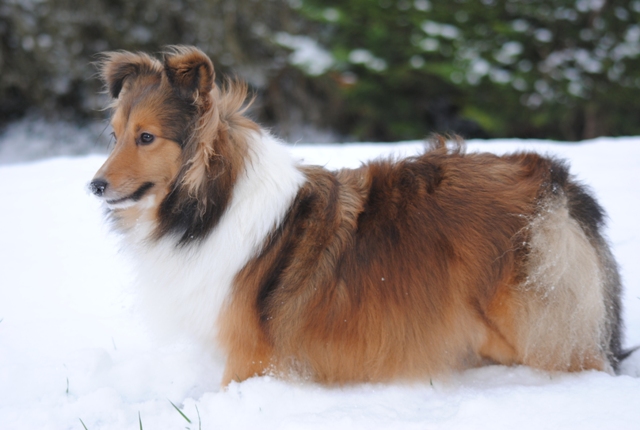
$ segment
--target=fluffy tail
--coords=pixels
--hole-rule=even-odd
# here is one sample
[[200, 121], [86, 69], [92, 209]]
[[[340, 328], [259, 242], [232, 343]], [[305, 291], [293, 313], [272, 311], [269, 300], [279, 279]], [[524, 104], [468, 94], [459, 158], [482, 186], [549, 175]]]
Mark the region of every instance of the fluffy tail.
[[604, 227], [606, 215], [604, 211], [586, 187], [569, 177], [568, 170], [562, 163], [556, 161], [552, 173], [554, 182], [560, 185], [566, 194], [570, 216], [577, 221], [597, 252], [602, 276], [606, 316], [604, 339], [604, 344], [600, 346], [606, 352], [607, 357], [614, 371], [618, 370], [619, 363], [635, 351], [638, 347], [626, 350], [622, 350], [623, 325], [621, 317], [621, 294], [622, 286], [617, 264], [602, 231]]

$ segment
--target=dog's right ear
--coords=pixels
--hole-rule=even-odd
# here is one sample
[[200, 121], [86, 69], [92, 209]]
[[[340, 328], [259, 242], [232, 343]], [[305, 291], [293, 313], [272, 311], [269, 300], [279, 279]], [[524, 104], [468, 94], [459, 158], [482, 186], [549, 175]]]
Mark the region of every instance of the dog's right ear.
[[117, 100], [126, 82], [130, 78], [141, 75], [159, 75], [162, 70], [162, 64], [157, 60], [143, 53], [134, 53], [122, 51], [104, 53], [99, 63], [99, 70], [102, 81], [104, 82], [111, 97]]
[[206, 54], [197, 48], [185, 46], [169, 46], [164, 56], [164, 70], [170, 83], [181, 97], [192, 102], [196, 102], [206, 108], [211, 102], [209, 93], [214, 86], [215, 73], [212, 62]]

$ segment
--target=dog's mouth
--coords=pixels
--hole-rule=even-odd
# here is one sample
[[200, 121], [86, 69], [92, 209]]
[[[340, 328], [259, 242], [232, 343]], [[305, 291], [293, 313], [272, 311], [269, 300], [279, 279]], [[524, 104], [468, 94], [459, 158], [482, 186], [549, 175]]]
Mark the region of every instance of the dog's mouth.
[[140, 201], [155, 184], [151, 182], [144, 182], [138, 189], [132, 193], [126, 196], [119, 198], [105, 201], [108, 206], [112, 209], [123, 209], [131, 206]]

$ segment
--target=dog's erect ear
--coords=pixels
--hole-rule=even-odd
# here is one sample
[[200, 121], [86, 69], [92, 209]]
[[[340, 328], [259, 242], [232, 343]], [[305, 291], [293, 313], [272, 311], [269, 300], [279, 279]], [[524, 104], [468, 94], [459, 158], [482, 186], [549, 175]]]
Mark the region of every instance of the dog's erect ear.
[[164, 57], [164, 69], [169, 82], [176, 90], [181, 97], [195, 102], [198, 101], [206, 104], [209, 100], [209, 93], [213, 87], [215, 75], [213, 65], [209, 57], [200, 50], [194, 47], [178, 46], [169, 47]]
[[122, 51], [117, 52], [108, 52], [103, 54], [99, 64], [100, 75], [107, 88], [110, 95], [114, 99], [118, 98], [127, 79], [141, 75], [160, 75], [162, 68], [161, 62], [145, 54]]

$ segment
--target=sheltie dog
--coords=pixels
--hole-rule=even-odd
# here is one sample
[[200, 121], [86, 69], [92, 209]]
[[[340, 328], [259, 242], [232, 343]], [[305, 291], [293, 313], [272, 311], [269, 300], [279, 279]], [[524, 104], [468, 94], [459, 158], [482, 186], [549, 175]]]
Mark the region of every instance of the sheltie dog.
[[574, 180], [563, 161], [526, 152], [500, 156], [484, 153], [465, 153], [463, 144], [435, 137], [422, 155], [396, 160], [376, 160], [356, 169], [328, 170], [295, 162], [280, 142], [245, 116], [247, 85], [233, 81], [217, 86], [211, 59], [194, 47], [173, 47], [159, 60], [142, 53], [108, 52], [98, 66], [112, 100], [112, 123], [116, 144], [89, 187], [104, 203], [115, 228], [122, 232], [139, 270], [142, 290], [160, 315], [224, 352], [226, 364], [222, 385], [257, 375], [272, 374], [330, 384], [423, 380], [486, 363], [521, 364], [552, 371], [600, 370], [613, 373], [621, 356], [621, 285], [616, 263], [602, 233], [604, 211], [584, 187]]

